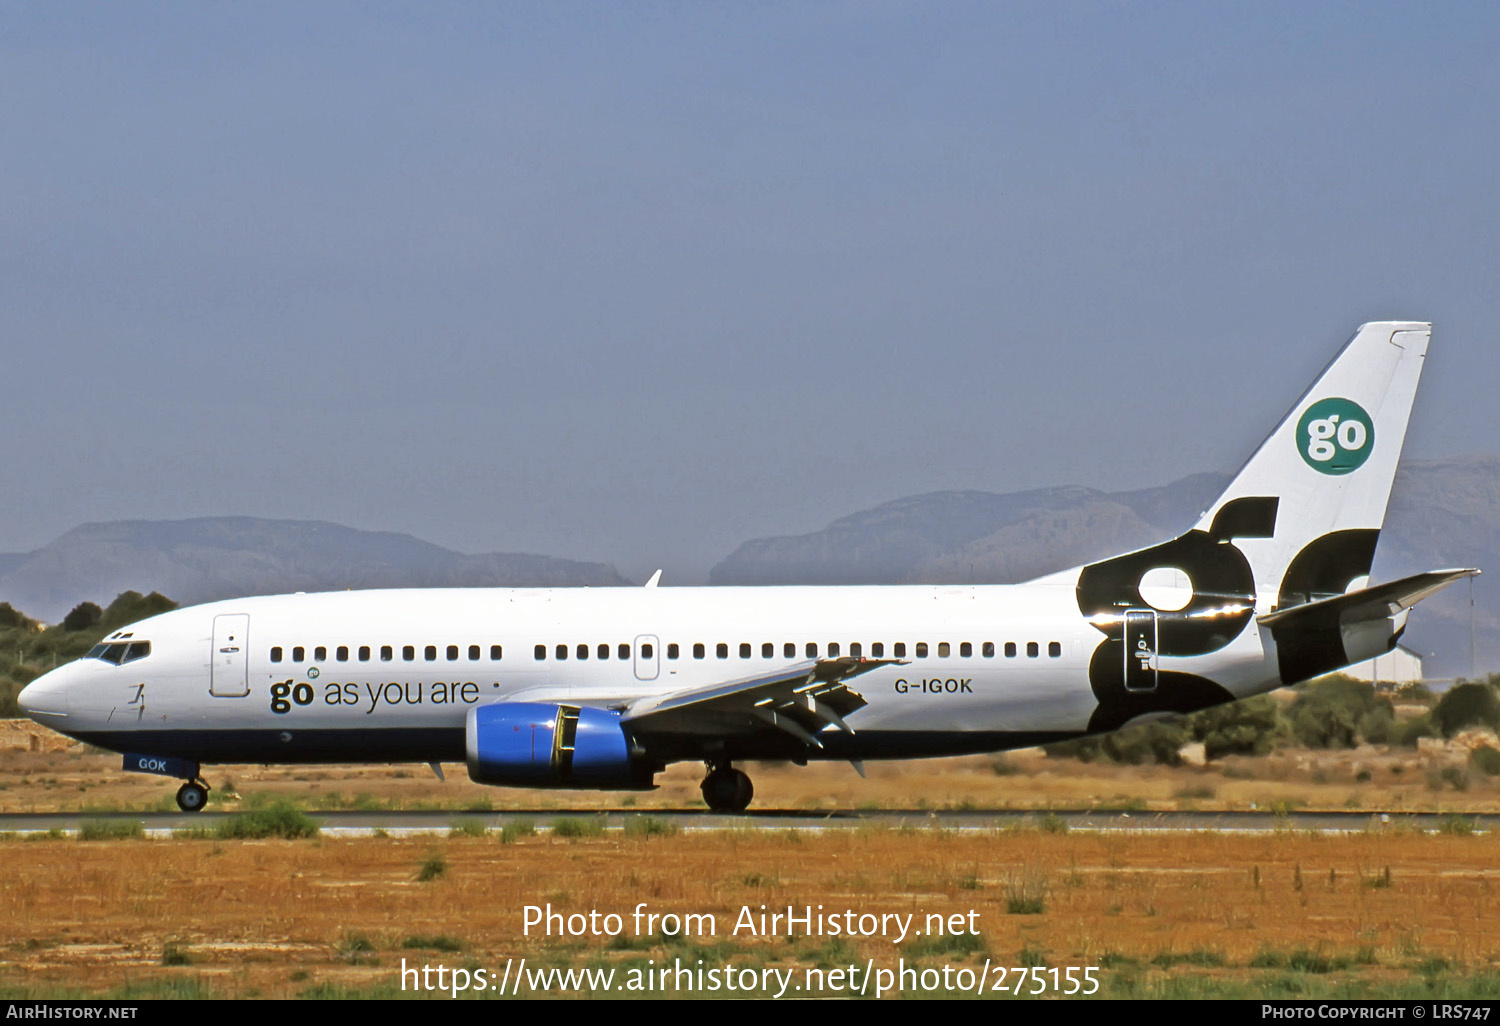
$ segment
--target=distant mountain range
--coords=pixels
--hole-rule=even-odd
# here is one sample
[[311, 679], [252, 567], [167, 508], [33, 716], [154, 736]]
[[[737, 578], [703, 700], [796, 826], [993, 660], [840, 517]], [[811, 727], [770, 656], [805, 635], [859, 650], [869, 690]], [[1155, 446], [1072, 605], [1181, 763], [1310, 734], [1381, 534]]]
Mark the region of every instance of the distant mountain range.
[[[251, 594], [380, 587], [629, 586], [612, 566], [536, 555], [499, 554], [465, 555], [401, 534], [357, 530], [328, 523], [238, 518], [84, 524], [33, 553], [0, 554], [0, 600], [54, 623], [81, 600], [106, 603], [122, 590], [159, 591], [184, 604]], [[1196, 474], [1160, 487], [1112, 493], [1072, 486], [1012, 493], [942, 492], [905, 498], [842, 518], [817, 533], [747, 541], [709, 573], [712, 584], [1013, 583], [1165, 539], [1186, 529], [1227, 483], [1226, 475]], [[1405, 463], [1397, 476], [1374, 573], [1378, 581], [1440, 567], [1476, 566], [1490, 573], [1474, 584], [1476, 668], [1481, 672], [1500, 669], [1500, 457]], [[1469, 675], [1469, 588], [1461, 583], [1421, 604], [1403, 642], [1426, 657], [1429, 677]]]
[[[815, 533], [747, 541], [709, 573], [714, 584], [1014, 583], [1165, 539], [1186, 530], [1227, 484], [1228, 475], [1198, 474], [1155, 488], [1111, 493], [1074, 486], [1013, 493], [941, 492], [901, 499], [845, 517]], [[1373, 574], [1377, 582], [1435, 568], [1473, 566], [1489, 572], [1475, 582], [1475, 668], [1481, 673], [1500, 668], [1500, 457], [1405, 463], [1397, 475]], [[1425, 671], [1430, 678], [1470, 674], [1469, 587], [1461, 582], [1420, 605], [1402, 642], [1426, 657]]]
[[123, 590], [158, 591], [185, 605], [239, 596], [288, 592], [396, 587], [539, 587], [630, 584], [610, 566], [535, 555], [503, 554], [464, 555], [404, 534], [363, 531], [323, 522], [228, 517], [169, 521], [126, 521], [80, 526], [32, 553], [0, 555], [0, 599], [47, 622], [57, 622], [77, 603], [88, 600], [105, 604]]

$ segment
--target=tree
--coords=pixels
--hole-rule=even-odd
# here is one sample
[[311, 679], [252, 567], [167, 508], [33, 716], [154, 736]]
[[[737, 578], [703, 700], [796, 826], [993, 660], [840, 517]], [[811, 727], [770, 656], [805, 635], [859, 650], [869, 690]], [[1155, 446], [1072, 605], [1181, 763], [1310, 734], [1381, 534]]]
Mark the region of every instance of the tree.
[[93, 627], [100, 622], [103, 616], [103, 611], [96, 603], [86, 601], [74, 607], [63, 620], [62, 626], [65, 631], [75, 632], [85, 630]]
[[1500, 727], [1500, 702], [1493, 687], [1486, 683], [1469, 682], [1457, 685], [1443, 694], [1431, 714], [1434, 722], [1446, 738], [1469, 726]]

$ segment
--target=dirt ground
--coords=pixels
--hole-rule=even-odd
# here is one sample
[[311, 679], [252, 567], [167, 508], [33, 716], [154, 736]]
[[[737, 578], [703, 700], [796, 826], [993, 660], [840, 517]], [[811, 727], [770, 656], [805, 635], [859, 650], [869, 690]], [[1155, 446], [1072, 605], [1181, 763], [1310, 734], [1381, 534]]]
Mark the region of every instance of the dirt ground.
[[[866, 780], [847, 763], [745, 764], [756, 789], [755, 809], [1085, 809], [1089, 808], [1234, 810], [1267, 809], [1500, 812], [1500, 781], [1467, 767], [1468, 746], [1455, 743], [1414, 749], [1365, 747], [1348, 751], [1293, 752], [1262, 758], [1232, 757], [1200, 767], [1129, 767], [1051, 759], [1039, 750], [950, 759], [866, 763]], [[282, 794], [309, 808], [434, 808], [458, 810], [649, 809], [700, 808], [701, 766], [680, 763], [658, 777], [658, 790], [640, 793], [551, 791], [486, 787], [469, 782], [463, 764], [447, 764], [443, 782], [422, 765], [304, 767], [212, 766], [204, 769], [212, 791], [210, 808], [235, 808], [234, 795]], [[175, 781], [160, 777], [122, 772], [120, 756], [83, 746], [26, 720], [0, 721], [0, 812], [132, 810], [174, 810]]]
[[[547, 809], [699, 808], [699, 766], [674, 766], [656, 791], [632, 795], [495, 789], [469, 783], [461, 765], [447, 765], [445, 783], [420, 766], [207, 769], [219, 808], [281, 794], [308, 808], [533, 809], [539, 832], [513, 835], [234, 840], [175, 838], [94, 841], [62, 837], [0, 837], [0, 997], [395, 997], [428, 995], [402, 968], [445, 966], [447, 993], [459, 968], [470, 982], [527, 959], [531, 969], [614, 971], [647, 980], [664, 965], [727, 966], [762, 977], [754, 993], [775, 993], [777, 972], [796, 974], [815, 994], [842, 994], [826, 974], [861, 963], [872, 973], [910, 968], [981, 975], [983, 965], [1008, 966], [1009, 977], [987, 976], [988, 997], [1009, 997], [1018, 984], [1055, 994], [1070, 967], [1095, 967], [1101, 996], [1476, 996], [1500, 992], [1499, 838], [1382, 828], [1347, 836], [1051, 833], [1047, 827], [971, 832], [869, 828], [833, 832], [740, 830], [644, 837], [618, 831], [570, 839], [551, 832]], [[847, 765], [750, 765], [760, 809], [1278, 808], [1477, 812], [1500, 809], [1500, 785], [1468, 767], [1463, 744], [1291, 754], [1175, 768], [1087, 765], [1038, 752], [870, 765], [864, 781]], [[86, 748], [25, 721], [0, 722], [0, 812], [173, 809], [174, 780], [121, 772], [119, 756]], [[730, 933], [744, 909], [755, 915], [765, 911], [816, 909], [874, 917], [934, 914], [973, 923], [978, 935], [839, 937], [773, 927], [769, 936]], [[522, 932], [526, 905], [622, 918], [619, 934], [541, 937]], [[630, 918], [643, 901], [648, 912], [712, 916], [715, 935], [686, 938], [654, 926], [638, 936]], [[557, 981], [531, 980], [520, 993], [579, 993]], [[587, 992], [627, 993], [622, 976], [611, 985], [574, 981]], [[939, 995], [914, 976], [904, 993]], [[677, 983], [650, 993], [695, 997]], [[1019, 978], [1016, 967], [1050, 966]]]
[[[553, 835], [292, 840], [0, 840], [1, 997], [97, 995], [193, 997], [418, 996], [417, 966], [499, 974], [523, 956], [533, 969], [614, 969], [614, 984], [584, 989], [620, 993], [627, 976], [670, 964], [790, 972], [801, 985], [810, 969], [915, 967], [978, 974], [982, 965], [1049, 966], [1042, 988], [1065, 986], [1066, 967], [1095, 967], [1102, 997], [1297, 994], [1474, 996], [1494, 986], [1500, 959], [1500, 878], [1495, 837], [1379, 832], [1335, 836], [1190, 834], [1174, 836], [866, 829], [812, 833], [748, 830], [567, 839]], [[524, 932], [528, 904], [578, 919], [557, 921], [552, 938]], [[758, 917], [790, 907], [822, 925], [773, 923], [763, 936]], [[828, 917], [868, 916], [852, 939], [827, 935]], [[635, 922], [638, 907], [650, 914], [701, 917], [691, 938], [667, 919]], [[879, 917], [914, 915], [904, 940], [894, 920], [877, 930]], [[521, 993], [575, 993], [554, 980]], [[679, 982], [665, 988], [668, 996], [696, 996]], [[927, 993], [914, 978], [906, 994]]]

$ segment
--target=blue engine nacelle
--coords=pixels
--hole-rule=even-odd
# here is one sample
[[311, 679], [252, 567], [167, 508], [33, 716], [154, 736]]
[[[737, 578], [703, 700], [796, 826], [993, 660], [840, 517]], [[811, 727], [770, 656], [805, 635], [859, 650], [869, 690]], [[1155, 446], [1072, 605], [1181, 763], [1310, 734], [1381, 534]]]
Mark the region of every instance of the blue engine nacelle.
[[654, 788], [653, 766], [635, 755], [618, 713], [592, 707], [534, 703], [501, 703], [470, 708], [466, 724], [467, 765], [470, 778], [481, 784], [516, 786], [624, 790], [641, 790]]

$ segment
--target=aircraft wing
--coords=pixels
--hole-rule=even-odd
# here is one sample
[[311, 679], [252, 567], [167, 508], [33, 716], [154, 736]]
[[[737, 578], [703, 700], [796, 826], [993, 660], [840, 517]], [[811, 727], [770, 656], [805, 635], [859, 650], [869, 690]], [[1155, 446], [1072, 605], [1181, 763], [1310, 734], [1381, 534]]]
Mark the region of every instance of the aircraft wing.
[[622, 723], [639, 732], [654, 734], [692, 734], [741, 733], [747, 728], [768, 727], [780, 730], [814, 748], [822, 747], [815, 734], [830, 725], [853, 734], [844, 717], [867, 704], [866, 700], [848, 685], [848, 680], [881, 666], [898, 663], [902, 660], [843, 657], [799, 662], [765, 674], [666, 695], [644, 698], [630, 704], [622, 713]]

